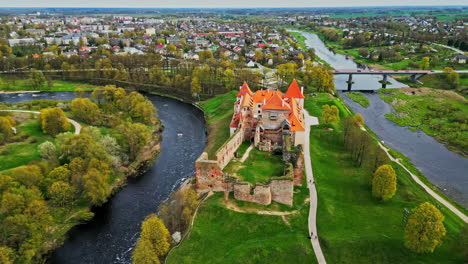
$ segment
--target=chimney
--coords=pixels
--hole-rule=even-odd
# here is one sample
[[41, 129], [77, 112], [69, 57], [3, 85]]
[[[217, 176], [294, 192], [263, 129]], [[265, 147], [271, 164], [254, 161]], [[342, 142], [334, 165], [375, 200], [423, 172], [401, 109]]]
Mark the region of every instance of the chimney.
[[284, 100], [282, 100], [282, 107], [284, 107]]
[[303, 93], [304, 87], [301, 87], [301, 93], [303, 96]]
[[265, 97], [263, 103], [265, 106], [266, 102], [266, 98]]

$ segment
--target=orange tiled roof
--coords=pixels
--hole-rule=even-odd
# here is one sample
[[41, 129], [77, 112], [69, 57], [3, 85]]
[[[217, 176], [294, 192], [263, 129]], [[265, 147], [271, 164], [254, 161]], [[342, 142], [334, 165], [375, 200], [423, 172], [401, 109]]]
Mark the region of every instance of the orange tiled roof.
[[248, 85], [246, 82], [244, 82], [236, 96], [239, 97], [245, 94], [249, 94], [251, 97], [253, 94]]
[[252, 107], [253, 107], [253, 100], [252, 96], [248, 93], [245, 93], [242, 97], [240, 104], [241, 109], [242, 108], [247, 106]]
[[299, 120], [296, 115], [295, 116], [292, 112], [290, 116], [289, 117], [289, 121], [291, 125], [290, 130], [291, 131], [305, 131], [304, 125]]
[[282, 93], [280, 91], [264, 90], [258, 90], [253, 94], [253, 98], [255, 103], [262, 103], [265, 101], [263, 100], [268, 100], [276, 93], [281, 97], [282, 97]]
[[265, 102], [267, 103], [260, 108], [264, 109], [283, 110], [291, 110], [291, 108], [289, 104], [283, 100], [281, 96], [277, 93], [276, 92], [271, 96], [272, 97]]
[[300, 89], [296, 81], [297, 80], [293, 80], [288, 89], [286, 92], [286, 97], [290, 98], [294, 98], [303, 99], [304, 97], [300, 90]]
[[238, 113], [240, 114], [235, 114], [233, 117], [232, 122], [231, 120], [230, 127], [233, 128], [237, 128], [239, 126], [240, 116], [242, 114]]

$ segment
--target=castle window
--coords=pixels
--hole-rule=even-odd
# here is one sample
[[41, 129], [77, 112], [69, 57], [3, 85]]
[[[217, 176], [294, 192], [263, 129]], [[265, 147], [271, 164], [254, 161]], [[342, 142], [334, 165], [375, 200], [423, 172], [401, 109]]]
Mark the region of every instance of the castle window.
[[278, 113], [276, 112], [270, 112], [269, 116], [270, 120], [276, 120], [278, 116]]

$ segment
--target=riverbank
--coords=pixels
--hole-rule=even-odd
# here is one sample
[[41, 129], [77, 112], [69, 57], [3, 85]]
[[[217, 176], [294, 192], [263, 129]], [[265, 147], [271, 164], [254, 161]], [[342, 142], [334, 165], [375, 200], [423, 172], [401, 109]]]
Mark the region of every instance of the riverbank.
[[[298, 26], [294, 27], [287, 27], [291, 29], [312, 33], [318, 35], [323, 42], [334, 52], [340, 54], [345, 55], [352, 59], [357, 63], [369, 66], [376, 69], [398, 70], [415, 68], [416, 64], [418, 69], [420, 64], [422, 64], [422, 58], [437, 56], [439, 62], [434, 65], [430, 65], [430, 70], [442, 70], [446, 67], [452, 67], [458, 69], [468, 69], [468, 64], [460, 64], [443, 60], [445, 58], [459, 55], [458, 53], [450, 49], [436, 45], [426, 45], [430, 51], [425, 50], [420, 52], [414, 51], [420, 44], [418, 43], [414, 43], [404, 44], [407, 46], [386, 46], [370, 47], [366, 46], [355, 48], [345, 48], [341, 40], [337, 41], [328, 41], [321, 32], [304, 27]], [[398, 56], [401, 59], [395, 60], [396, 56], [394, 55], [384, 59], [379, 59], [378, 53], [383, 50], [397, 50]]]
[[[127, 178], [139, 175], [148, 169], [160, 152], [161, 127], [153, 108], [149, 107], [145, 115], [135, 116], [135, 113], [125, 113], [121, 111], [111, 111], [110, 107], [121, 107], [108, 100], [106, 106], [94, 103], [87, 98], [72, 101], [42, 100], [25, 101], [20, 99], [37, 97], [23, 94], [23, 96], [3, 95], [2, 102], [8, 101], [8, 98], [17, 98], [22, 101], [15, 104], [6, 104], [2, 107], [17, 109], [26, 112], [33, 110], [37, 111], [48, 108], [61, 113], [63, 120], [69, 114], [81, 122], [70, 121], [77, 125], [75, 133], [59, 134], [62, 130], [50, 135], [44, 131], [45, 118], [40, 124], [30, 113], [13, 114], [18, 124], [16, 132], [19, 139], [23, 140], [27, 147], [25, 153], [23, 148], [18, 152], [12, 152], [11, 148], [2, 149], [2, 156], [15, 157], [13, 165], [9, 163], [1, 173], [2, 183], [6, 183], [0, 191], [4, 199], [13, 194], [24, 200], [25, 210], [33, 205], [39, 211], [29, 212], [30, 216], [21, 221], [8, 222], [21, 215], [22, 209], [13, 210], [4, 208], [0, 224], [6, 227], [2, 235], [10, 238], [4, 245], [10, 247], [15, 253], [11, 258], [16, 261], [44, 261], [43, 256], [63, 244], [69, 231], [75, 226], [89, 220], [94, 216], [91, 210], [101, 205], [126, 184]], [[76, 106], [80, 102], [88, 103], [88, 107], [95, 107], [93, 114], [82, 114]], [[140, 98], [138, 102], [147, 104], [141, 95], [134, 94], [130, 95], [123, 94], [121, 100]], [[129, 136], [138, 142], [143, 142], [144, 146], [132, 146], [127, 149], [125, 144], [133, 144], [129, 141], [125, 141]], [[21, 253], [27, 246], [31, 252], [27, 257]], [[113, 126], [103, 122], [95, 116], [112, 121]], [[37, 227], [33, 229], [28, 228], [32, 220]], [[126, 129], [133, 129], [132, 135], [122, 128], [123, 123]], [[42, 218], [35, 220], [36, 212], [40, 212]], [[19, 238], [16, 230], [21, 227], [23, 230]], [[28, 244], [31, 238], [36, 242], [32, 245]], [[86, 123], [81, 134], [80, 127]], [[54, 129], [47, 123], [47, 129]], [[68, 110], [63, 112], [59, 107]], [[16, 145], [21, 146], [19, 141]]]
[[95, 86], [93, 85], [81, 82], [71, 81], [56, 80], [50, 81], [49, 85], [45, 85], [37, 90], [32, 90], [30, 85], [26, 79], [19, 79], [8, 76], [0, 79], [0, 93], [31, 93], [43, 91], [47, 92], [62, 91], [74, 91], [79, 88], [85, 91], [92, 91]]
[[[396, 195], [390, 200], [386, 202], [379, 202], [372, 197], [371, 190], [368, 180], [372, 172], [365, 168], [357, 168], [342, 144], [341, 127], [337, 124], [333, 130], [328, 130], [322, 125], [311, 128], [311, 152], [314, 175], [318, 192], [319, 202], [317, 220], [319, 237], [325, 257], [329, 263], [455, 263], [463, 260], [463, 255], [459, 252], [458, 245], [461, 230], [465, 223], [433, 198], [414, 182], [406, 171], [396, 163], [391, 163], [397, 174], [398, 183]], [[443, 245], [432, 254], [421, 255], [413, 253], [404, 247], [403, 242], [404, 227], [402, 223], [403, 211], [406, 209], [411, 210], [424, 201], [432, 201], [446, 217], [444, 222], [447, 232]], [[341, 119], [352, 115], [351, 112], [340, 110], [346, 107], [339, 101], [325, 94], [319, 94], [314, 98], [307, 98], [306, 108], [312, 115], [321, 116], [323, 104], [335, 105], [339, 106]]]
[[394, 112], [385, 115], [386, 118], [400, 126], [409, 127], [414, 130], [420, 129], [443, 144], [450, 150], [462, 155], [468, 158], [468, 132], [463, 127], [468, 115], [468, 107], [467, 100], [455, 92], [431, 89], [429, 88], [403, 88], [401, 89], [391, 89], [379, 90], [379, 94], [382, 99], [393, 107]]

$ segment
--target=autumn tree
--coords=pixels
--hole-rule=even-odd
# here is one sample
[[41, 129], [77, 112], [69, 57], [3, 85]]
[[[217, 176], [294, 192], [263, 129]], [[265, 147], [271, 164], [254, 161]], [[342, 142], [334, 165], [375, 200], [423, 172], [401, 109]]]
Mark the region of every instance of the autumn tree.
[[364, 117], [359, 113], [357, 113], [353, 118], [355, 119], [356, 123], [360, 125], [360, 126], [364, 126]]
[[0, 246], [0, 263], [7, 264], [13, 264], [14, 255], [14, 251], [10, 248], [5, 246]]
[[373, 196], [384, 201], [388, 200], [388, 199], [392, 198], [396, 191], [397, 180], [395, 170], [389, 165], [381, 165], [374, 173], [372, 183], [372, 192]]
[[16, 124], [16, 123], [12, 117], [10, 116], [0, 116], [0, 143], [2, 143], [6, 141], [13, 136], [14, 133], [13, 128]]
[[440, 211], [435, 206], [428, 202], [425, 202], [416, 208], [409, 218], [405, 228], [405, 246], [411, 250], [418, 253], [431, 253], [442, 243], [442, 239], [446, 234], [446, 230], [443, 223], [444, 217]]
[[62, 109], [57, 107], [49, 109], [41, 109], [39, 116], [39, 122], [44, 133], [50, 134], [50, 135], [54, 136], [62, 132], [68, 131], [70, 128], [70, 124], [65, 114]]
[[449, 89], [456, 89], [460, 84], [460, 77], [459, 73], [453, 70], [453, 68], [449, 67], [445, 67], [443, 71], [443, 76], [445, 77], [446, 81], [446, 85], [447, 85]]
[[196, 96], [200, 94], [202, 90], [201, 83], [198, 77], [194, 76], [196, 77], [192, 77], [192, 79], [190, 89], [192, 93], [192, 94]]
[[322, 115], [322, 119], [323, 123], [328, 124], [330, 124], [338, 122], [340, 120], [338, 108], [334, 105], [330, 106], [331, 105], [324, 105], [322, 106], [323, 110]]
[[90, 100], [87, 98], [78, 98], [71, 101], [71, 109], [73, 113], [74, 117], [85, 122], [89, 124], [96, 124], [99, 120], [101, 113], [98, 106]]
[[169, 238], [170, 240], [170, 234], [164, 224], [155, 214], [150, 214], [145, 220], [142, 224], [141, 230], [140, 237], [134, 250], [132, 258], [132, 262], [136, 264], [145, 263], [159, 263], [159, 258], [163, 256], [168, 252], [170, 245]]
[[334, 78], [333, 74], [327, 69], [323, 67], [316, 66], [312, 68], [311, 75], [312, 85], [320, 92], [325, 92], [332, 93], [335, 91]]

